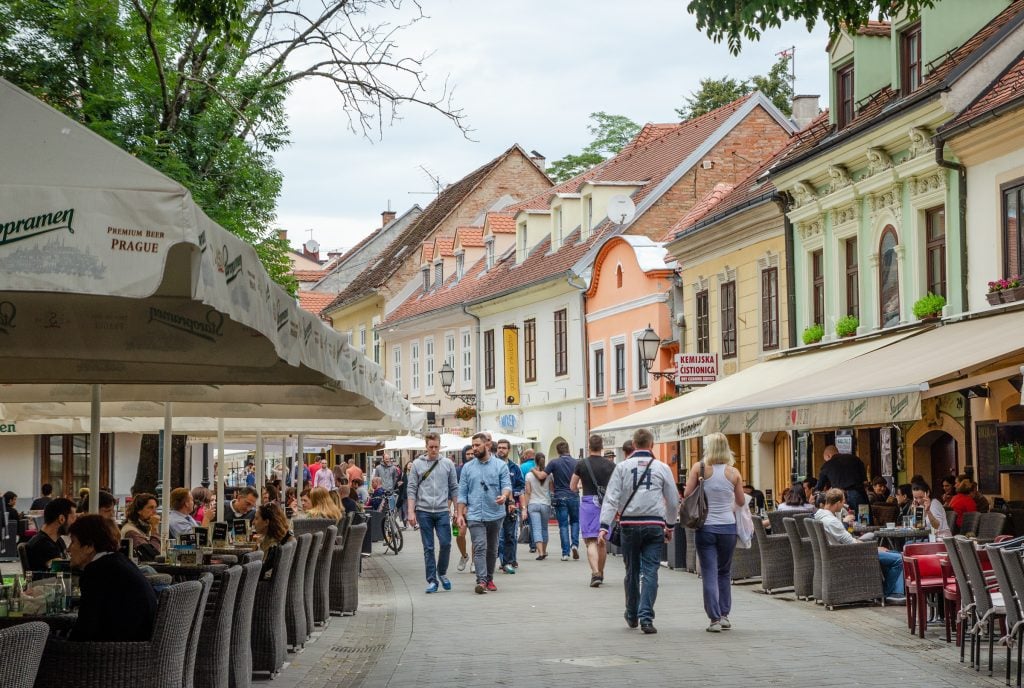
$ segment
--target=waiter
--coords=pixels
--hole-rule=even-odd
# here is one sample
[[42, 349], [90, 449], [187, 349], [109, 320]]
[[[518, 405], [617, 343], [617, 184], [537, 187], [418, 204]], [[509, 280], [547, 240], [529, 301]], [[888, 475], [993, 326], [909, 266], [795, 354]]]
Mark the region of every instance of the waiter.
[[859, 505], [868, 503], [868, 497], [864, 486], [867, 481], [866, 469], [864, 464], [856, 455], [840, 453], [835, 445], [828, 445], [823, 452], [824, 465], [821, 469], [816, 487], [816, 491], [822, 491], [829, 485], [844, 490], [847, 504], [852, 514], [857, 515]]

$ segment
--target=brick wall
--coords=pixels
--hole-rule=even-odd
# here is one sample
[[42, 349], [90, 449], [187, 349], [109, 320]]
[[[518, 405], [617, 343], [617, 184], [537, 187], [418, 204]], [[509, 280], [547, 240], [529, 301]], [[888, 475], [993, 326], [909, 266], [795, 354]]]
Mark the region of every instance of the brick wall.
[[629, 228], [627, 234], [642, 235], [658, 240], [700, 199], [712, 190], [717, 183], [723, 182], [733, 184], [747, 176], [773, 154], [788, 140], [789, 136], [785, 129], [759, 106], [752, 112], [705, 156], [704, 160], [711, 160], [714, 166], [709, 170], [702, 169], [699, 164], [688, 172]]

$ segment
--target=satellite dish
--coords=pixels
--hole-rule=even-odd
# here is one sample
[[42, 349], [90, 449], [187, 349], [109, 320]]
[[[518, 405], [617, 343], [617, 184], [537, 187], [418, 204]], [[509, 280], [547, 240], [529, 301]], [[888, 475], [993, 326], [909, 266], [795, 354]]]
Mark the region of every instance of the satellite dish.
[[310, 253], [316, 253], [319, 251], [320, 247], [319, 243], [313, 239], [309, 239], [304, 245], [305, 250]]
[[636, 209], [635, 205], [631, 199], [626, 195], [622, 194], [617, 194], [608, 199], [607, 214], [609, 220], [617, 224], [621, 225], [630, 221], [635, 217]]

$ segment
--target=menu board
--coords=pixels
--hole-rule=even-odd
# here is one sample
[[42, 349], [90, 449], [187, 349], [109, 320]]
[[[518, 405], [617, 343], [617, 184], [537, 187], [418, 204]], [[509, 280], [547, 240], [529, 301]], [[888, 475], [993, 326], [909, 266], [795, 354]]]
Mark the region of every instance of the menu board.
[[194, 528], [194, 532], [196, 539], [196, 544], [200, 547], [208, 547], [210, 542], [210, 532], [209, 527], [199, 526]]
[[197, 540], [195, 533], [183, 533], [178, 536], [178, 540], [179, 544], [187, 546], [195, 547]]
[[980, 492], [984, 494], [1000, 494], [999, 451], [997, 425], [996, 421], [980, 421], [975, 423], [976, 453], [977, 458], [976, 477]]
[[224, 522], [216, 522], [213, 527], [213, 542], [225, 543], [227, 541], [228, 529], [228, 524]]
[[249, 523], [244, 519], [237, 519], [232, 522], [232, 532], [236, 542], [243, 542], [247, 540]]

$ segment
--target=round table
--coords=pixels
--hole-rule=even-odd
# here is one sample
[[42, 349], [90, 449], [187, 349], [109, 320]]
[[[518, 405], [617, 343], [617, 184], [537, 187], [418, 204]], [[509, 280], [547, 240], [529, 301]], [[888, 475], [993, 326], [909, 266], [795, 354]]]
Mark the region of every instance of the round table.
[[884, 542], [888, 543], [889, 548], [900, 552], [907, 540], [920, 539], [927, 539], [931, 533], [930, 529], [916, 528], [896, 527], [898, 528], [882, 528], [876, 531], [876, 535], [880, 543]]

